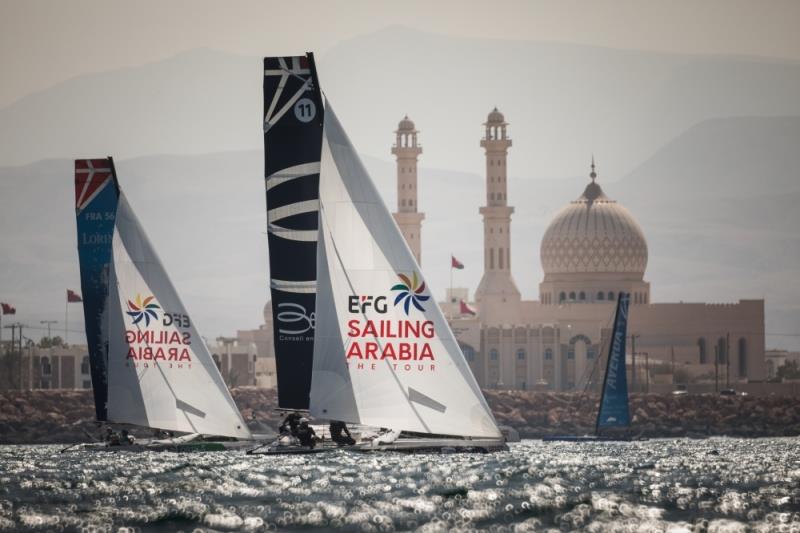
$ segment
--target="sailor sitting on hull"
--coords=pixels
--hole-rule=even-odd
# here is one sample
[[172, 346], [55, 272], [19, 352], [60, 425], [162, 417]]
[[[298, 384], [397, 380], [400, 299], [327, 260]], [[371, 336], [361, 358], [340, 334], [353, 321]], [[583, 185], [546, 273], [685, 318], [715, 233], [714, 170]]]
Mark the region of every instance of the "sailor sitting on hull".
[[345, 423], [341, 421], [331, 421], [329, 428], [330, 430], [331, 438], [338, 446], [354, 445], [356, 441], [352, 437]]
[[313, 449], [315, 447], [317, 440], [317, 436], [314, 430], [309, 426], [308, 419], [304, 418], [300, 418], [296, 436], [302, 446], [305, 446]]

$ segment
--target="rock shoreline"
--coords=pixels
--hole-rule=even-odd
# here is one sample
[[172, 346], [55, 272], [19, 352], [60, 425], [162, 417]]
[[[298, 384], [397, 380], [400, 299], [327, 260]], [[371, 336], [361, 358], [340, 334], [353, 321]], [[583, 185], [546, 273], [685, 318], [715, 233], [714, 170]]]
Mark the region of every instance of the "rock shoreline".
[[[650, 438], [725, 436], [743, 437], [800, 436], [800, 398], [775, 396], [760, 397], [752, 396], [727, 397], [708, 394], [679, 396], [648, 394], [632, 394], [630, 405], [633, 422], [630, 434]], [[99, 433], [95, 420], [91, 390], [38, 390], [34, 391], [0, 391], [0, 444], [74, 443], [87, 441]], [[581, 435], [593, 432], [598, 401], [598, 397], [573, 393], [542, 393], [523, 391], [502, 391], [486, 390], [484, 394], [499, 424], [511, 426], [524, 438], [539, 438], [550, 435]], [[257, 429], [276, 428], [282, 416], [276, 409], [276, 391], [243, 387], [232, 389], [233, 396], [245, 419]]]

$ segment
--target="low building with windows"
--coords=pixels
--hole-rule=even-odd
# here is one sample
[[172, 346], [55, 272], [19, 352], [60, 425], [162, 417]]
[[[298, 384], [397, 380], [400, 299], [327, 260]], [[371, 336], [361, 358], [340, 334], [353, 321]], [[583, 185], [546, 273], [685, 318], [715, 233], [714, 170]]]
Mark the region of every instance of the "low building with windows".
[[73, 345], [68, 347], [60, 347], [42, 348], [32, 347], [26, 350], [27, 367], [27, 387], [31, 389], [91, 389], [92, 385], [89, 361], [88, 348], [84, 345]]

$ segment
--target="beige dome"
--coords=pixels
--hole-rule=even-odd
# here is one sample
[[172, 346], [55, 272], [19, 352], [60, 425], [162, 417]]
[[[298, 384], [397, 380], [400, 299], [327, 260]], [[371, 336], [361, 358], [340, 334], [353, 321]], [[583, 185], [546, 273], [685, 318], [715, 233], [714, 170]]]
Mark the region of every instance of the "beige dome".
[[647, 265], [648, 256], [647, 245], [642, 229], [627, 209], [606, 196], [595, 181], [594, 162], [591, 175], [592, 180], [581, 196], [558, 212], [547, 228], [541, 243], [540, 257], [544, 274], [597, 273], [628, 274], [641, 281]]
[[398, 127], [398, 131], [415, 131], [415, 125], [413, 121], [409, 119], [408, 115], [405, 116], [399, 123]]
[[489, 114], [487, 120], [487, 124], [504, 124], [505, 120], [504, 115], [495, 107]]

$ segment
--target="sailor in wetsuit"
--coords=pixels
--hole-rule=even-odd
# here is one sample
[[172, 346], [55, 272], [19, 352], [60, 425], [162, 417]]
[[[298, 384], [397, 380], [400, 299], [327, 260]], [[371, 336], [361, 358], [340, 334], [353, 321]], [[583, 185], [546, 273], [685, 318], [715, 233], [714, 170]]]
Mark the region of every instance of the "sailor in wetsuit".
[[354, 445], [355, 441], [352, 437], [345, 423], [341, 421], [331, 421], [329, 428], [332, 440], [339, 446]]
[[315, 431], [310, 427], [306, 418], [300, 418], [296, 436], [302, 446], [305, 446], [313, 449], [315, 447], [317, 438]]
[[290, 412], [285, 418], [279, 428], [279, 433], [283, 435], [284, 434], [289, 434], [296, 437], [299, 425], [302, 417], [299, 413], [295, 412]]

